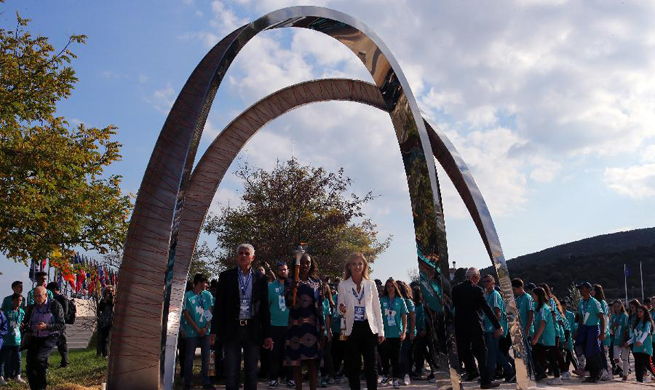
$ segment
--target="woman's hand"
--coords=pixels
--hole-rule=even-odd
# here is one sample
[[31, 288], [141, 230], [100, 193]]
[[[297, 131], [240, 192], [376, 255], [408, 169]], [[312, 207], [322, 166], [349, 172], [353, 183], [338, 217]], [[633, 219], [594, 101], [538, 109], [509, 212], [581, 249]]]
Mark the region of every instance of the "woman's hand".
[[339, 311], [341, 315], [345, 315], [347, 310], [346, 305], [343, 303], [342, 302], [339, 306]]
[[400, 341], [403, 342], [406, 336], [406, 335], [403, 331], [399, 337]]
[[378, 342], [380, 345], [383, 341], [384, 343], [385, 338], [384, 336], [378, 336]]
[[637, 341], [636, 344], [637, 347], [640, 347], [644, 344], [641, 342]]

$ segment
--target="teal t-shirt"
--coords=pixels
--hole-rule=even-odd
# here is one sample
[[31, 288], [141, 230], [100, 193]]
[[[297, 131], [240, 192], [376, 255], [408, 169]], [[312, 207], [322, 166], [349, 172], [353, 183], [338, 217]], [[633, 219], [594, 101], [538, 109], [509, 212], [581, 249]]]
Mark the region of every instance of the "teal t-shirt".
[[419, 304], [419, 305], [415, 307], [416, 313], [416, 329], [417, 333], [421, 331], [426, 329], [425, 308], [423, 304]]
[[402, 316], [403, 314], [407, 315], [408, 311], [407, 307], [403, 298], [395, 297], [392, 301], [386, 296], [381, 298], [382, 313], [384, 325], [384, 334], [385, 338], [400, 338], [400, 334], [404, 331], [402, 328]]
[[[339, 311], [335, 309], [336, 310], [332, 310], [331, 323], [332, 332], [333, 336], [336, 335], [341, 334], [341, 316], [339, 313]], [[333, 296], [333, 300], [335, 304], [339, 301], [337, 299], [339, 294], [335, 293], [334, 292]]]
[[[415, 313], [415, 321], [416, 319], [416, 308], [414, 303], [411, 299], [405, 298], [405, 302], [408, 310], [407, 327], [406, 334], [408, 337], [410, 334], [410, 326], [411, 326], [409, 317], [410, 313]], [[414, 337], [416, 334], [416, 325], [414, 331]]]
[[[212, 294], [208, 291], [203, 291], [197, 295], [192, 291], [188, 291], [185, 295], [183, 310], [187, 311], [199, 329], [202, 328], [211, 322], [212, 315], [210, 309], [214, 304], [214, 300]], [[198, 337], [198, 334], [191, 324], [185, 321], [185, 330], [187, 338], [192, 337]], [[206, 334], [208, 335], [211, 328], [210, 326]]]
[[582, 317], [582, 321], [583, 325], [590, 326], [598, 326], [600, 323], [600, 316], [604, 314], [602, 307], [599, 301], [592, 297], [591, 297], [586, 302], [584, 299], [580, 300], [578, 307], [578, 311]]
[[[329, 316], [331, 319], [332, 312], [329, 301], [328, 299], [323, 299], [322, 302], [322, 312], [321, 314], [323, 318], [323, 324], [326, 324], [326, 320]], [[327, 325], [324, 330], [324, 336], [328, 336]]]
[[565, 314], [566, 319], [568, 322], [570, 327], [571, 335], [572, 336], [574, 335], [573, 334], [577, 332], [577, 323], [575, 320], [575, 314], [572, 312], [566, 309]]
[[[653, 330], [650, 322], [646, 322], [640, 321], [634, 330], [633, 349], [633, 353], [644, 353], [651, 356], [653, 355], [653, 349], [652, 334]], [[647, 335], [644, 340], [641, 346], [637, 346], [637, 341], [641, 339], [645, 334]]]
[[519, 318], [522, 330], [525, 331], [530, 311], [533, 312], [533, 320], [526, 336], [530, 336], [534, 335], [534, 303], [533, 299], [530, 294], [525, 293], [515, 298], [518, 311], [519, 311]]
[[[507, 329], [507, 322], [506, 318], [503, 314], [505, 310], [503, 301], [498, 291], [495, 290], [490, 293], [485, 293], [485, 298], [495, 315], [495, 308], [500, 309], [501, 315], [500, 323], [504, 330]], [[495, 329], [486, 314], [483, 314], [483, 325], [485, 332], [494, 332]], [[503, 316], [505, 318], [503, 321]]]
[[288, 326], [288, 321], [289, 311], [286, 305], [285, 296], [285, 285], [278, 280], [276, 280], [268, 284], [268, 299], [271, 321], [271, 326]]
[[619, 314], [612, 314], [610, 321], [610, 328], [614, 334], [613, 341], [613, 345], [622, 346], [625, 340], [625, 332], [628, 325], [629, 319], [627, 313], [621, 313]]
[[24, 311], [22, 308], [18, 308], [18, 310], [14, 310], [4, 311], [5, 316], [8, 324], [7, 331], [8, 331], [3, 340], [3, 346], [20, 346], [21, 342], [21, 337], [20, 326], [23, 320], [24, 316]]
[[609, 328], [610, 330], [610, 320], [609, 322], [610, 314], [610, 309], [606, 301], [602, 299], [601, 304], [601, 306], [603, 310], [603, 312], [605, 316], [605, 338], [603, 342], [603, 345], [608, 346], [612, 345]]
[[[34, 294], [35, 288], [28, 292], [27, 299], [27, 305], [34, 305]], [[45, 290], [47, 291], [48, 299], [50, 300], [54, 299], [54, 296], [51, 290]]]
[[[13, 294], [4, 298], [1, 305], [0, 310], [5, 311], [11, 311], [13, 307], [13, 303], [12, 300]], [[20, 308], [25, 309], [26, 307], [26, 302], [25, 297], [23, 297]]]
[[542, 322], [545, 322], [545, 327], [540, 337], [537, 342], [539, 344], [550, 347], [551, 346], [555, 346], [556, 342], [556, 328], [553, 319], [552, 311], [550, 307], [545, 303], [541, 308], [536, 311], [535, 316], [535, 332], [539, 332], [538, 331], [542, 324]]

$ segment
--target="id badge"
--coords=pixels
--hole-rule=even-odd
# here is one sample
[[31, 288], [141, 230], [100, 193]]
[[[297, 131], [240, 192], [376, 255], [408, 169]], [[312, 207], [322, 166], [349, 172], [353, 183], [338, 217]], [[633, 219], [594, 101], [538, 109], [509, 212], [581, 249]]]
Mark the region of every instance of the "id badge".
[[279, 303], [279, 309], [284, 312], [287, 309], [286, 304], [285, 298], [283, 295], [279, 295], [279, 300], [278, 305]]
[[241, 299], [240, 308], [240, 317], [250, 317], [250, 300], [248, 299]]
[[590, 313], [585, 313], [584, 316], [583, 324], [586, 324], [590, 315]]
[[355, 306], [354, 315], [354, 321], [360, 322], [364, 321], [365, 309], [365, 307], [363, 306]]
[[392, 310], [388, 310], [387, 312], [387, 316], [388, 326], [392, 327], [396, 326], [396, 321], [394, 313]]
[[210, 310], [205, 310], [204, 312], [204, 316], [207, 322], [210, 322], [212, 320], [213, 316], [213, 315]]

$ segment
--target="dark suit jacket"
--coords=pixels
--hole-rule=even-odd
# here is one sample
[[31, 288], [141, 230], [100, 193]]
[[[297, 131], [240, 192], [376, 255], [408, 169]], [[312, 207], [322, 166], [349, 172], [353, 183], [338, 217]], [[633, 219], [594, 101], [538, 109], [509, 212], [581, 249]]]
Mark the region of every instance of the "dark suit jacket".
[[484, 293], [481, 287], [467, 280], [452, 288], [452, 297], [455, 310], [455, 324], [458, 331], [483, 331], [482, 324], [482, 314], [483, 312], [490, 320], [496, 330], [501, 327], [494, 313], [484, 298]]
[[[212, 322], [211, 333], [216, 334], [224, 342], [235, 338], [240, 327], [238, 319], [240, 306], [238, 274], [238, 267], [220, 273], [215, 300], [215, 305]], [[250, 338], [258, 343], [262, 342], [264, 338], [270, 337], [270, 313], [268, 303], [268, 285], [267, 278], [258, 271], [254, 271], [252, 284], [252, 318], [247, 326]]]

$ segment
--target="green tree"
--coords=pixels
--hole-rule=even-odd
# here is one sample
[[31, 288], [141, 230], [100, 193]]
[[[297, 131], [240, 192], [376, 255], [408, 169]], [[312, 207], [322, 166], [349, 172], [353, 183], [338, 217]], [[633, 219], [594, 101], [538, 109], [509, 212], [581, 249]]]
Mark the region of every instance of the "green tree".
[[85, 42], [86, 36], [72, 35], [63, 49], [57, 52], [45, 36], [33, 37], [27, 29], [30, 20], [21, 18], [17, 13], [17, 27], [12, 31], [0, 28], [0, 251], [15, 261], [26, 263], [31, 259], [46, 258], [55, 248], [66, 252], [76, 247], [103, 253], [121, 248], [124, 240], [132, 204], [129, 196], [123, 195], [120, 188], [121, 176], [103, 174], [106, 167], [121, 158], [119, 151], [121, 145], [113, 139], [116, 127], [91, 128], [81, 124], [74, 128], [62, 117], [56, 116], [57, 103], [69, 96], [77, 80], [70, 61], [77, 56], [69, 49], [71, 44]]
[[349, 254], [356, 251], [365, 253], [371, 262], [389, 246], [391, 236], [380, 242], [377, 237], [376, 225], [366, 218], [362, 210], [363, 206], [374, 199], [371, 192], [362, 197], [353, 193], [345, 195], [353, 181], [344, 175], [343, 168], [335, 173], [311, 166], [301, 166], [295, 158], [283, 163], [278, 162], [275, 168], [270, 172], [245, 165], [235, 173], [244, 183], [242, 204], [236, 207], [224, 206], [218, 215], [209, 215], [203, 231], [215, 237], [218, 242], [214, 256], [224, 267], [234, 266], [234, 252], [239, 243], [250, 242], [256, 247], [256, 259], [267, 261], [273, 266], [277, 261], [290, 259], [294, 250], [300, 242], [306, 243], [307, 250], [317, 261], [322, 275], [342, 276], [344, 262]]

